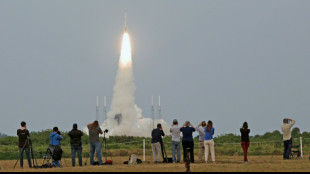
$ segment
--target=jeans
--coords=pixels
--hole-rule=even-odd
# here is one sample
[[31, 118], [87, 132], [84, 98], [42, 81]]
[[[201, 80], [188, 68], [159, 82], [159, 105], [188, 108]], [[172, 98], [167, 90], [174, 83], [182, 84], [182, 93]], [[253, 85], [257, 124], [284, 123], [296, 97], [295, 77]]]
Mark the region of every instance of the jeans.
[[285, 159], [289, 159], [290, 153], [291, 153], [292, 141], [292, 137], [290, 140], [284, 141], [284, 149], [283, 158]]
[[75, 166], [75, 162], [76, 154], [78, 155], [79, 166], [82, 166], [82, 146], [76, 146], [78, 147], [74, 146], [71, 146], [72, 158], [72, 164], [73, 168]]
[[[181, 155], [180, 150], [181, 146], [180, 142], [174, 141], [172, 141], [172, 156], [173, 160], [172, 158], [173, 162], [181, 162], [180, 161]], [[175, 154], [175, 150], [177, 150], [177, 161], [176, 160]]]
[[244, 162], [248, 162], [247, 155], [248, 149], [250, 145], [250, 142], [241, 142], [241, 145], [243, 149], [244, 155]]
[[101, 143], [99, 142], [90, 142], [90, 164], [93, 165], [94, 165], [94, 153], [96, 150], [97, 154], [99, 165], [102, 165], [103, 164], [102, 160], [101, 147]]
[[184, 141], [183, 139], [182, 143], [183, 149], [183, 160], [187, 159], [186, 158], [186, 149], [189, 148], [190, 148], [190, 159], [191, 163], [194, 163], [194, 142], [192, 141]]
[[31, 169], [32, 167], [32, 166], [30, 154], [30, 149], [28, 148], [24, 148], [24, 149], [23, 151], [23, 148], [19, 148], [20, 154], [20, 166], [23, 167], [23, 163], [24, 151], [25, 151], [26, 152], [26, 156], [28, 160], [28, 164]]

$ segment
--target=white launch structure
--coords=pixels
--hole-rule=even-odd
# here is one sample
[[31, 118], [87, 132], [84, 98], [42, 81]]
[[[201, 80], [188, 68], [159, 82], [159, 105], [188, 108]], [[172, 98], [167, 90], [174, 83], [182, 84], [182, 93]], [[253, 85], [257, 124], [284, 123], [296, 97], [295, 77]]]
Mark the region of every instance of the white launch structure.
[[97, 95], [96, 106], [96, 120], [99, 121], [99, 99]]
[[[135, 93], [136, 89], [134, 81], [133, 69], [132, 62], [131, 51], [130, 38], [128, 33], [127, 22], [127, 16], [125, 13], [125, 24], [120, 57], [118, 66], [118, 70], [115, 83], [113, 96], [112, 98], [110, 111], [107, 114], [107, 119], [101, 124], [101, 128], [109, 130], [108, 136], [120, 136], [124, 135], [131, 136], [150, 137], [153, 127], [149, 125], [161, 123], [165, 133], [169, 135], [169, 126], [164, 120], [160, 119], [156, 120], [151, 118], [144, 118], [142, 115], [142, 110], [136, 105], [135, 100]], [[154, 110], [153, 102], [151, 107]], [[160, 100], [159, 103], [159, 110], [161, 110], [160, 107]]]

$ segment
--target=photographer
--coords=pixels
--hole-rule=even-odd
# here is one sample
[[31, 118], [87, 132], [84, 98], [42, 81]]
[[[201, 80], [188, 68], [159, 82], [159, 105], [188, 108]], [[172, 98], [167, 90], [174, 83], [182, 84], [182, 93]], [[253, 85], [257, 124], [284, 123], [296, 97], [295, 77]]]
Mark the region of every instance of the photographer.
[[291, 134], [291, 129], [295, 123], [295, 120], [289, 119], [290, 118], [286, 118], [283, 120], [283, 124], [281, 128], [283, 133], [284, 148], [283, 159], [285, 160], [289, 159], [290, 154], [291, 152], [292, 142], [293, 142]]
[[60, 141], [64, 138], [61, 135], [61, 134], [58, 129], [58, 127], [54, 127], [52, 132], [49, 137], [50, 139], [50, 144], [49, 149], [50, 149], [53, 161], [53, 166], [56, 167], [60, 167], [60, 162], [62, 154], [62, 150], [60, 146]]
[[[170, 131], [172, 134], [172, 153], [173, 163], [180, 163], [181, 156], [180, 147], [181, 149], [180, 145], [181, 147], [180, 140], [180, 128], [182, 128], [178, 125], [178, 121], [179, 120], [175, 119], [173, 121], [172, 128], [171, 126]], [[177, 158], [176, 160], [175, 154], [175, 150], [177, 150]]]
[[205, 149], [204, 147], [204, 143], [205, 131], [206, 123], [207, 122], [203, 121], [196, 127], [196, 130], [199, 134], [199, 141], [198, 146], [199, 150], [198, 157], [198, 161], [201, 162], [203, 161], [203, 157]]
[[68, 134], [70, 137], [71, 148], [72, 156], [72, 166], [75, 167], [75, 160], [76, 154], [77, 152], [79, 162], [79, 166], [82, 166], [82, 143], [81, 138], [83, 135], [82, 131], [78, 130], [77, 128], [78, 128], [77, 124], [73, 124], [73, 128]]
[[29, 132], [26, 127], [26, 122], [22, 121], [21, 124], [21, 129], [19, 129], [17, 130], [17, 134], [19, 138], [19, 143], [20, 157], [20, 165], [22, 169], [23, 167], [23, 160], [24, 152], [25, 150], [26, 154], [28, 161], [29, 168], [32, 168], [32, 164], [31, 161], [29, 144], [30, 142], [28, 140], [30, 136]]
[[183, 150], [183, 160], [187, 159], [186, 158], [186, 149], [189, 148], [190, 148], [190, 157], [191, 163], [194, 163], [194, 147], [193, 132], [197, 131], [196, 130], [192, 124], [188, 121], [186, 121], [182, 128], [179, 130], [182, 132], [183, 136], [182, 142]]
[[94, 122], [87, 125], [87, 126], [89, 130], [90, 148], [90, 164], [93, 165], [94, 165], [94, 154], [96, 150], [97, 154], [99, 165], [101, 165], [103, 164], [101, 152], [101, 144], [99, 140], [99, 134], [103, 134], [103, 132], [99, 126], [99, 125], [98, 121], [94, 121]]
[[[153, 158], [155, 163], [159, 163], [160, 161], [162, 150], [161, 144], [162, 142], [162, 136], [166, 136], [165, 135], [162, 128], [161, 124], [157, 124], [157, 128], [155, 129], [153, 129], [152, 134], [152, 141], [151, 139], [152, 146]], [[157, 157], [156, 159], [156, 155], [157, 153]]]

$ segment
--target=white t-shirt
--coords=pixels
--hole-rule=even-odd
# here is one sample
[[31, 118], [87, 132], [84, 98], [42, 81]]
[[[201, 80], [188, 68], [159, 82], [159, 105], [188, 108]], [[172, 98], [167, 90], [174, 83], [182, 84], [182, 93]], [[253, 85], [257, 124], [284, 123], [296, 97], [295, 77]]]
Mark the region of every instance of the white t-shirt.
[[177, 125], [174, 125], [174, 127], [173, 125], [171, 129], [170, 127], [170, 131], [172, 134], [172, 141], [179, 142], [180, 142], [180, 133], [181, 133], [180, 129], [181, 127]]

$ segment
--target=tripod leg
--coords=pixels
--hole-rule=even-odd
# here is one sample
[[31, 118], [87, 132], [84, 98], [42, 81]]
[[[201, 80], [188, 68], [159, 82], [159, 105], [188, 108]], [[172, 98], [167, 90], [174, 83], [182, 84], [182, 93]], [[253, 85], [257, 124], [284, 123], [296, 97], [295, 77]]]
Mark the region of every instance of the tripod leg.
[[27, 141], [26, 141], [19, 155], [19, 157], [16, 162], [13, 168], [14, 170], [16, 166], [21, 157], [22, 153], [23, 153], [27, 143]]

